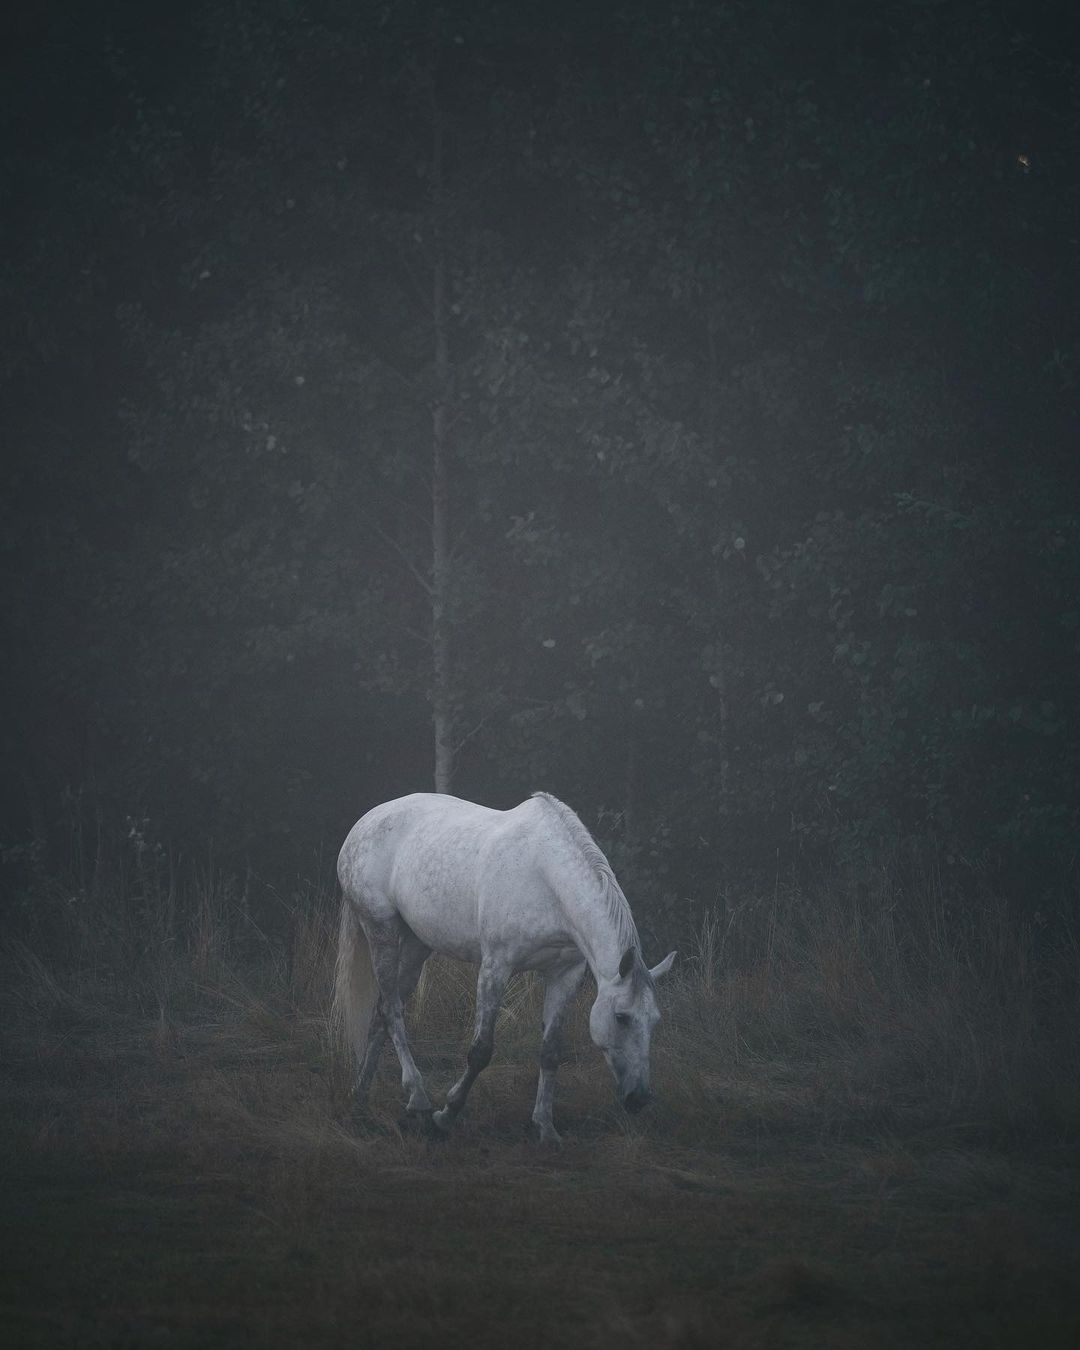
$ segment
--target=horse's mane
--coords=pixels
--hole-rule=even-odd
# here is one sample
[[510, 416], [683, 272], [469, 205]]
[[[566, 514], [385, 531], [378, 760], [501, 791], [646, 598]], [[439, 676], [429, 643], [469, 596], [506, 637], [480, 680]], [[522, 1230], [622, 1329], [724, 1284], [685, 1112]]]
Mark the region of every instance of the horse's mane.
[[640, 938], [627, 900], [606, 857], [576, 813], [562, 801], [547, 792], [538, 791], [531, 794], [533, 799], [541, 801], [560, 821], [565, 831], [589, 868], [600, 882], [601, 894], [611, 921], [624, 948], [632, 946], [640, 955], [641, 949]]

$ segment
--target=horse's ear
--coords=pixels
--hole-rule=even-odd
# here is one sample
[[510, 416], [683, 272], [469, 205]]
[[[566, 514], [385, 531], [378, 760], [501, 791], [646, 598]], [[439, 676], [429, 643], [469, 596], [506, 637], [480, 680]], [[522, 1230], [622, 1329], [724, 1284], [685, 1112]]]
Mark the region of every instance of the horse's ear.
[[659, 963], [651, 969], [650, 974], [654, 980], [658, 979], [669, 971], [673, 963], [677, 953], [673, 950]]
[[630, 947], [624, 953], [621, 959], [619, 967], [619, 979], [626, 979], [632, 970], [634, 965], [636, 953], [634, 948]]

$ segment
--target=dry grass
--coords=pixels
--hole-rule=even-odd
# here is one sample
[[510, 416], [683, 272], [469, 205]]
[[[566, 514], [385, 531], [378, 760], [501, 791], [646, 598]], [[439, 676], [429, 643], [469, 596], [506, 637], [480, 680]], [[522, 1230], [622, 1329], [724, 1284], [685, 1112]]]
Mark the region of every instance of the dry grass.
[[[499, 1021], [497, 1058], [478, 1084], [456, 1135], [440, 1145], [404, 1121], [394, 1066], [387, 1060], [365, 1118], [349, 1117], [346, 1071], [332, 1050], [325, 1018], [335, 908], [330, 898], [306, 891], [280, 901], [273, 934], [253, 922], [243, 893], [206, 882], [186, 897], [149, 884], [91, 898], [52, 888], [17, 915], [4, 949], [0, 1140], [6, 1175], [0, 1221], [0, 1339], [23, 1346], [498, 1346], [667, 1347], [1062, 1346], [1080, 1344], [1076, 1150], [1080, 1103], [1077, 948], [1064, 925], [1052, 941], [1011, 921], [1000, 904], [960, 923], [933, 886], [905, 893], [887, 878], [869, 892], [775, 895], [718, 911], [669, 979], [653, 1062], [659, 1101], [639, 1118], [623, 1117], [585, 1030], [586, 993], [575, 1016], [555, 1111], [566, 1147], [542, 1150], [530, 1138], [540, 991], [530, 978], [514, 982]], [[417, 1055], [437, 1096], [457, 1074], [472, 1015], [472, 971], [438, 961], [413, 1014]]]

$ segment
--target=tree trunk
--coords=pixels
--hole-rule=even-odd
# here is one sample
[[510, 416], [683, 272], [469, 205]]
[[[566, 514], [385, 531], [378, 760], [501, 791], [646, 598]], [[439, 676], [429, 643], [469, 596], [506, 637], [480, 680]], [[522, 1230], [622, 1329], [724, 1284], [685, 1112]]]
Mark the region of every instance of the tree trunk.
[[729, 714], [727, 668], [727, 660], [722, 643], [716, 643], [715, 669], [717, 698], [719, 753], [719, 788], [722, 804], [726, 807], [729, 788], [730, 771], [729, 748]]
[[452, 699], [450, 618], [448, 608], [449, 559], [448, 552], [448, 477], [445, 452], [446, 407], [438, 400], [433, 413], [433, 449], [432, 516], [433, 575], [431, 605], [432, 621], [432, 712], [434, 739], [434, 777], [436, 792], [451, 792], [454, 763], [454, 713]]
[[624, 766], [623, 819], [623, 838], [627, 844], [632, 844], [636, 819], [638, 776], [638, 729], [632, 716], [626, 728], [626, 750]]
[[[717, 729], [719, 745], [719, 788], [722, 809], [726, 808], [730, 779], [729, 685], [728, 680], [727, 657], [722, 639], [715, 642], [714, 686], [718, 694]], [[710, 306], [706, 317], [707, 339], [710, 375], [710, 395], [708, 405], [708, 422], [711, 444], [714, 451], [718, 438], [718, 412], [717, 399], [720, 386], [720, 371], [716, 337], [716, 311]], [[714, 570], [714, 579], [719, 611], [721, 615], [720, 632], [727, 632], [727, 616], [723, 614], [723, 592], [718, 571]]]
[[450, 566], [449, 478], [447, 440], [449, 389], [449, 356], [447, 330], [445, 234], [444, 227], [443, 126], [438, 101], [432, 91], [433, 140], [432, 171], [434, 219], [434, 256], [432, 298], [435, 356], [435, 390], [432, 417], [432, 688], [431, 698], [434, 741], [434, 784], [436, 792], [451, 792], [454, 766], [454, 714], [452, 694], [452, 655], [449, 606]]

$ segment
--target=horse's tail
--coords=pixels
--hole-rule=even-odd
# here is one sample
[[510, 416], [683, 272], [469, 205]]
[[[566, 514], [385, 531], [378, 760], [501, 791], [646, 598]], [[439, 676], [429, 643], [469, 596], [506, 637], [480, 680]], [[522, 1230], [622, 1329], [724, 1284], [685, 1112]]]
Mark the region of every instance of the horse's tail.
[[343, 896], [332, 1004], [332, 1021], [355, 1058], [359, 1059], [364, 1053], [377, 995], [377, 989], [368, 942], [349, 897]]

